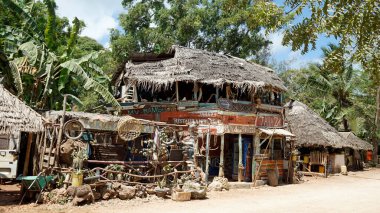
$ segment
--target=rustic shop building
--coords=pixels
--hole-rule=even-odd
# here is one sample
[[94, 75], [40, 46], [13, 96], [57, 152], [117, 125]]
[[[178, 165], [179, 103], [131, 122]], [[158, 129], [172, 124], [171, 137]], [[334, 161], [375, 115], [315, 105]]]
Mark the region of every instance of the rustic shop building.
[[[283, 93], [286, 89], [280, 78], [269, 68], [236, 57], [195, 49], [173, 46], [169, 52], [164, 54], [133, 54], [123, 68], [116, 73], [113, 79], [118, 90], [117, 96], [122, 104], [122, 114], [144, 119], [165, 122], [173, 124], [196, 124], [198, 131], [198, 142], [195, 153], [196, 157], [201, 162], [205, 160], [206, 152], [209, 151], [210, 161], [209, 172], [211, 176], [225, 176], [231, 179], [242, 181], [257, 178], [265, 178], [267, 169], [277, 169], [280, 176], [285, 176], [287, 167], [286, 136], [293, 137], [294, 135], [283, 129], [284, 124]], [[209, 146], [205, 141], [209, 141]]]
[[0, 178], [15, 178], [19, 174], [28, 174], [29, 163], [29, 159], [33, 158], [32, 146], [33, 138], [33, 133], [40, 132], [44, 129], [42, 116], [29, 107], [6, 89], [0, 83]]
[[372, 149], [372, 145], [360, 139], [353, 135], [338, 132], [338, 131], [311, 109], [303, 103], [296, 101], [291, 101], [285, 104], [286, 118], [288, 125], [288, 130], [297, 136], [297, 140], [295, 141], [295, 145], [300, 151], [300, 160], [302, 163], [302, 169], [307, 172], [328, 173], [333, 173], [340, 172], [341, 166], [349, 165], [350, 159], [353, 163], [353, 156], [354, 152], [361, 152]]

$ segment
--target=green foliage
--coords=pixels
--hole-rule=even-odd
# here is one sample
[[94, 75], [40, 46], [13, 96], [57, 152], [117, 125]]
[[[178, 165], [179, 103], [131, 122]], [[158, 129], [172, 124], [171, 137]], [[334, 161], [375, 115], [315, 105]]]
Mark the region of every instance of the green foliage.
[[322, 117], [337, 129], [345, 131], [352, 130], [357, 135], [367, 139], [371, 139], [374, 133], [375, 99], [376, 89], [367, 86], [372, 83], [366, 73], [360, 70], [356, 70], [349, 67], [339, 74], [326, 71], [322, 65], [311, 64], [307, 67], [296, 70], [289, 70], [280, 74], [285, 83], [288, 88], [288, 97], [292, 99], [298, 100], [304, 103], [316, 111]]
[[[109, 90], [109, 85], [110, 81], [96, 61], [99, 56], [101, 48], [100, 44], [95, 45], [93, 40], [90, 41], [91, 45], [85, 44], [88, 47], [81, 49], [77, 49], [79, 31], [86, 25], [81, 21], [75, 18], [71, 27], [67, 18], [61, 18], [56, 16], [55, 11], [56, 6], [54, 0], [47, 0], [33, 4], [22, 1], [17, 1], [5, 0], [0, 2], [0, 7], [6, 10], [5, 14], [12, 17], [1, 18], [0, 37], [0, 47], [4, 52], [6, 63], [0, 71], [0, 76], [5, 76], [5, 85], [10, 85], [13, 83], [16, 90], [21, 98], [33, 107], [44, 109], [61, 109], [62, 98], [62, 94], [70, 94], [78, 97], [88, 89], [99, 95], [99, 98], [104, 100], [103, 104], [110, 103], [117, 108], [120, 106]], [[88, 41], [89, 39], [84, 38], [79, 41]]]
[[298, 15], [306, 15], [302, 12], [307, 11], [311, 13], [310, 17], [305, 17], [301, 22], [289, 27], [285, 33], [283, 44], [290, 44], [293, 50], [302, 49], [303, 52], [307, 52], [310, 48], [315, 49], [318, 36], [321, 34], [334, 37], [339, 40], [339, 48], [329, 55], [326, 61], [330, 67], [334, 66], [338, 70], [340, 58], [345, 57], [351, 62], [359, 62], [367, 73], [371, 73], [371, 78], [376, 85], [380, 85], [380, 53], [379, 49], [380, 45], [380, 5], [378, 0], [354, 1], [324, 0], [286, 0], [286, 5]]
[[219, 0], [213, 1], [191, 0], [169, 1], [160, 0], [150, 1], [138, 1], [124, 0], [122, 4], [127, 9], [127, 13], [120, 15], [120, 24], [124, 30], [124, 34], [116, 30], [111, 31], [111, 44], [114, 55], [118, 62], [123, 62], [128, 57], [129, 53], [136, 51], [155, 52], [157, 53], [166, 51], [171, 45], [175, 44], [229, 54], [240, 57], [245, 58], [257, 57], [262, 49], [268, 48], [269, 43], [259, 31], [265, 29], [269, 31], [277, 29], [282, 26], [289, 20], [290, 16], [284, 15], [283, 8], [270, 1], [253, 1]]

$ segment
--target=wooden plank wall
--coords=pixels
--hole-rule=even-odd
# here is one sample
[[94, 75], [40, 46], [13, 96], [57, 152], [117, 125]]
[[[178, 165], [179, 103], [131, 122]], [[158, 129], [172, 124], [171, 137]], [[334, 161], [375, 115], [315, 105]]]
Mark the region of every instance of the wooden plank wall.
[[284, 160], [263, 160], [260, 170], [259, 176], [260, 178], [258, 179], [267, 179], [267, 169], [276, 169], [276, 163], [277, 161], [277, 166], [280, 178], [281, 177], [283, 177], [287, 175], [287, 170], [284, 169]]

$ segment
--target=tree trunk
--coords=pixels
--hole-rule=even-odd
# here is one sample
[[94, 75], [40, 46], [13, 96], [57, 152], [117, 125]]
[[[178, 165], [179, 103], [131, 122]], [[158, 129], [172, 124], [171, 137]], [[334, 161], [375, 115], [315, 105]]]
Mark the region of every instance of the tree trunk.
[[376, 164], [377, 162], [378, 156], [378, 141], [377, 132], [379, 132], [380, 128], [380, 85], [377, 90], [376, 101], [376, 115], [375, 120], [376, 128], [375, 135], [376, 135], [374, 140], [372, 142], [374, 147], [373, 154], [373, 160]]

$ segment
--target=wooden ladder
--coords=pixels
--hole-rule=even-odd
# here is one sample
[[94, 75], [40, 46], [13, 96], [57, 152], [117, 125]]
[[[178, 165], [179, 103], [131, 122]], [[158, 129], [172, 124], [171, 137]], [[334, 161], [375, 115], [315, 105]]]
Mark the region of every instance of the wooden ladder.
[[43, 146], [41, 149], [40, 153], [40, 157], [39, 166], [41, 172], [44, 169], [53, 167], [55, 162], [56, 156], [55, 157], [56, 151], [56, 139], [57, 133], [56, 135], [57, 130], [55, 126], [53, 126], [52, 131], [47, 129], [45, 129], [44, 139]]
[[[255, 175], [253, 179], [253, 183], [255, 187], [256, 186], [256, 182], [258, 179], [260, 175], [261, 166], [263, 161], [265, 157], [268, 153], [268, 150], [269, 146], [272, 142], [272, 136], [273, 136], [272, 134], [269, 138], [268, 144], [267, 145], [264, 151], [264, 156], [259, 160], [258, 165], [257, 167], [256, 165]], [[255, 160], [254, 158], [253, 160]]]

